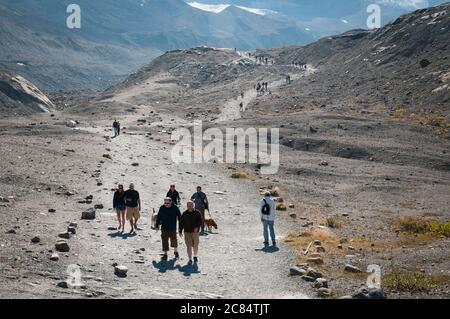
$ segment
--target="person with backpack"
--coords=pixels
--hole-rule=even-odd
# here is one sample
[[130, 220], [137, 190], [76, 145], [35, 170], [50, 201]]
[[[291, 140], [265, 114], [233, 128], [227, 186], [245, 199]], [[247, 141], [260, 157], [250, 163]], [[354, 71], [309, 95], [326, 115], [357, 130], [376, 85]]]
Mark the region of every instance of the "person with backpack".
[[191, 201], [193, 201], [195, 205], [195, 209], [199, 211], [200, 212], [202, 217], [201, 234], [205, 234], [205, 210], [209, 210], [209, 203], [206, 195], [203, 191], [202, 193], [202, 188], [203, 187], [199, 186], [197, 188], [197, 192], [192, 195], [191, 197]]
[[263, 223], [264, 241], [264, 245], [267, 246], [269, 245], [269, 230], [270, 232], [270, 236], [272, 240], [273, 246], [276, 246], [276, 237], [274, 228], [274, 224], [276, 215], [276, 211], [275, 202], [271, 197], [269, 192], [265, 193], [265, 197], [261, 200], [260, 205], [261, 222]]

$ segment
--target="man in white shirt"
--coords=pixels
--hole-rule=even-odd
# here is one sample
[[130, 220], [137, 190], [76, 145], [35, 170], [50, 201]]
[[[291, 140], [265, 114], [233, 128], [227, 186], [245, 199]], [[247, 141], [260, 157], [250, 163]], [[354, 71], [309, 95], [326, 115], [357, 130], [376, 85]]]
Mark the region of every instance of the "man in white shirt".
[[270, 234], [272, 240], [273, 246], [276, 246], [276, 238], [275, 234], [274, 225], [276, 214], [276, 209], [274, 200], [271, 198], [270, 193], [267, 192], [263, 198], [260, 203], [260, 208], [261, 220], [263, 224], [264, 234], [264, 243], [267, 247], [269, 244], [269, 230]]

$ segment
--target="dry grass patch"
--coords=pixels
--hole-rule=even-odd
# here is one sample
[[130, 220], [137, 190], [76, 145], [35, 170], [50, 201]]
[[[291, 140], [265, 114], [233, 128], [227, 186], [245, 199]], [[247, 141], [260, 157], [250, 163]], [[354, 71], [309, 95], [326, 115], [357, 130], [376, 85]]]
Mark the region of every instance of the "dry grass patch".
[[234, 172], [231, 176], [231, 178], [236, 179], [249, 179], [249, 175], [245, 172], [239, 171], [238, 172]]
[[433, 238], [446, 238], [450, 237], [450, 222], [430, 221], [414, 218], [406, 218], [395, 222], [394, 225], [402, 232], [407, 234], [418, 235], [426, 235]]
[[395, 270], [382, 277], [382, 282], [384, 287], [388, 289], [393, 290], [400, 292], [418, 293], [421, 292], [428, 293], [433, 290], [442, 286], [448, 285], [450, 282], [450, 276], [433, 276], [422, 272], [416, 271], [399, 270]]

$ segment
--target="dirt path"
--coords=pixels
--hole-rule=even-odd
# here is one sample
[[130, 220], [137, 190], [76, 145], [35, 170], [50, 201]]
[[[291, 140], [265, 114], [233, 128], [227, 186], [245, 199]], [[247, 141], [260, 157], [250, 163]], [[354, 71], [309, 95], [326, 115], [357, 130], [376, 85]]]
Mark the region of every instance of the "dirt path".
[[[247, 107], [254, 99], [259, 98], [257, 94], [256, 89], [252, 88], [244, 92], [244, 99], [240, 95], [236, 98], [231, 99], [224, 103], [221, 114], [216, 121], [218, 123], [233, 121], [242, 118], [243, 113], [245, 113]], [[294, 81], [304, 77], [307, 77], [316, 72], [316, 70], [313, 66], [309, 65], [303, 74], [296, 73], [291, 76], [291, 81]], [[273, 91], [273, 90], [286, 84], [285, 78], [280, 80], [269, 83], [269, 89]], [[294, 68], [299, 69], [301, 68], [293, 65], [287, 65]], [[241, 101], [243, 105], [242, 112], [240, 105]]]
[[[143, 216], [139, 223], [144, 230], [135, 235], [122, 235], [114, 231], [107, 231], [108, 227], [118, 225], [111, 207], [112, 192], [102, 190], [93, 196], [106, 206], [95, 222], [80, 222], [77, 240], [80, 244], [80, 263], [95, 269], [95, 276], [103, 278], [103, 282], [90, 282], [91, 289], [111, 297], [151, 298], [155, 297], [190, 298], [305, 298], [298, 283], [289, 278], [287, 274], [292, 261], [282, 239], [286, 232], [284, 222], [280, 220], [277, 227], [280, 249], [263, 251], [261, 226], [258, 213], [259, 191], [253, 183], [232, 180], [227, 173], [215, 167], [206, 165], [174, 165], [170, 158], [170, 148], [145, 137], [129, 131], [108, 143], [113, 160], [102, 168], [101, 175], [104, 184], [112, 187], [119, 182], [126, 184], [134, 182], [143, 200]], [[197, 186], [201, 184], [210, 198], [212, 213], [219, 226], [218, 231], [201, 238], [200, 261], [198, 267], [187, 266], [185, 244], [181, 244], [181, 261], [160, 262], [161, 245], [160, 234], [150, 230], [151, 208], [159, 209], [170, 183], [177, 183], [184, 205]], [[114, 276], [112, 266], [114, 262], [127, 266], [129, 270], [129, 276], [123, 280]], [[99, 134], [105, 134], [107, 124], [101, 128], [85, 128]], [[122, 121], [123, 126], [130, 126], [136, 120], [131, 116], [128, 121]], [[139, 167], [133, 167], [131, 163], [139, 163]]]

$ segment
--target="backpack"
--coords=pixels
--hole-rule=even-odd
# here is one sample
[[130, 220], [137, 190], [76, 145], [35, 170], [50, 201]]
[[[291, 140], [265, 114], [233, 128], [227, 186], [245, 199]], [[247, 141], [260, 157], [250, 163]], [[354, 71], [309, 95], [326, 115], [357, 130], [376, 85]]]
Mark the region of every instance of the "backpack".
[[264, 205], [261, 209], [261, 213], [264, 215], [270, 215], [271, 211], [271, 207], [270, 206], [265, 199], [263, 199], [265, 203]]

